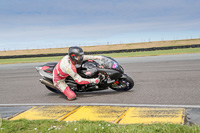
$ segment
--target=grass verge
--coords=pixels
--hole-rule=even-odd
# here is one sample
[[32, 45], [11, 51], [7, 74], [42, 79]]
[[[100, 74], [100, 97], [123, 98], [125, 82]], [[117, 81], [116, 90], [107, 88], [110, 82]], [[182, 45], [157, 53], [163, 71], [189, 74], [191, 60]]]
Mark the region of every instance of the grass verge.
[[[197, 39], [191, 39], [177, 40], [159, 41], [148, 42], [132, 43], [119, 44], [107, 45], [86, 46], [80, 46], [84, 49], [83, 50], [88, 52], [91, 51], [108, 51], [113, 50], [130, 49], [146, 48], [159, 47], [176, 46], [180, 46], [196, 44], [200, 44], [200, 38], [195, 38]], [[69, 47], [65, 47], [63, 48], [56, 48], [38, 49], [30, 49], [22, 50], [0, 51], [0, 55], [3, 56], [20, 55], [29, 55], [42, 54], [59, 53], [64, 53], [68, 51]]]
[[175, 124], [150, 124], [152, 125], [136, 124], [124, 125], [114, 124], [102, 121], [87, 121], [85, 120], [70, 122], [61, 121], [61, 122], [53, 120], [35, 120], [29, 121], [31, 120], [20, 119], [22, 120], [11, 121], [7, 120], [3, 120], [3, 123], [1, 129], [0, 127], [0, 132], [5, 133], [11, 133], [11, 132], [15, 133], [28, 132], [26, 133], [35, 132], [40, 132], [44, 133], [49, 132], [55, 133], [53, 132], [66, 133], [66, 132], [73, 133], [73, 132], [80, 133], [84, 132], [87, 133], [103, 133], [101, 132], [110, 133], [119, 133], [132, 132], [145, 133], [149, 132], [154, 133], [160, 132], [158, 133], [189, 133], [193, 133], [200, 132], [200, 127], [195, 125], [191, 126]]
[[[150, 51], [138, 52], [122, 53], [105, 54], [103, 54], [103, 55], [115, 58], [124, 57], [134, 57], [151, 56], [168, 55], [183, 54], [200, 53], [200, 48], [188, 48], [186, 49], [180, 49], [166, 50]], [[43, 62], [47, 62], [58, 61], [63, 57], [61, 56], [56, 56], [54, 57], [43, 57], [27, 58], [23, 58], [7, 59], [0, 59], [0, 64], [9, 64], [22, 63], [26, 63]]]

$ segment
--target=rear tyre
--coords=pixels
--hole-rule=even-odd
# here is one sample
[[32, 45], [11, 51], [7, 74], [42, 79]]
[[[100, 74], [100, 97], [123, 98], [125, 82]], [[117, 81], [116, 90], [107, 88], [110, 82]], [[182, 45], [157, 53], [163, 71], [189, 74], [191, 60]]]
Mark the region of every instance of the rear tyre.
[[61, 93], [61, 91], [50, 87], [45, 85], [47, 89], [55, 93]]
[[126, 79], [121, 79], [117, 80], [118, 82], [117, 84], [116, 82], [111, 85], [110, 88], [116, 91], [127, 91], [133, 88], [134, 86], [134, 82], [132, 78], [128, 76], [127, 77]]

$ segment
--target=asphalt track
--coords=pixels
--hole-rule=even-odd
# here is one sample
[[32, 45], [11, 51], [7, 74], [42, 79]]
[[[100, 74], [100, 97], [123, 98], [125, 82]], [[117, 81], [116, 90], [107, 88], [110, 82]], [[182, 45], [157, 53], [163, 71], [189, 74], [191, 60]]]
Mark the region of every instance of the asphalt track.
[[11, 104], [15, 105], [20, 104], [28, 105], [41, 104], [63, 104], [67, 105], [74, 104], [96, 104], [94, 105], [103, 104], [125, 104], [129, 105], [133, 104], [152, 105], [189, 105], [196, 106], [200, 105], [200, 54], [186, 54], [182, 55], [159, 56], [145, 57], [117, 58], [118, 62], [124, 67], [126, 73], [134, 79], [135, 83], [133, 90], [126, 92], [117, 92], [110, 89], [103, 91], [92, 92], [84, 93], [78, 93], [78, 98], [74, 101], [68, 101], [63, 94], [56, 94], [49, 91], [38, 80], [42, 77], [36, 72], [35, 67], [44, 63], [15, 64], [9, 65], [0, 65], [0, 105], [7, 105]]

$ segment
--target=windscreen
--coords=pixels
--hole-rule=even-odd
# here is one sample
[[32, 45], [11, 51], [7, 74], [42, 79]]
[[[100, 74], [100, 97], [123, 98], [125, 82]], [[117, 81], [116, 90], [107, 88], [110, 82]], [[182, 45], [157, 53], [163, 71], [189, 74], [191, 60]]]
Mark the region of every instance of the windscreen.
[[118, 62], [113, 59], [109, 57], [103, 56], [104, 58], [101, 59], [99, 63], [100, 65], [107, 69], [117, 69], [119, 65], [118, 66]]

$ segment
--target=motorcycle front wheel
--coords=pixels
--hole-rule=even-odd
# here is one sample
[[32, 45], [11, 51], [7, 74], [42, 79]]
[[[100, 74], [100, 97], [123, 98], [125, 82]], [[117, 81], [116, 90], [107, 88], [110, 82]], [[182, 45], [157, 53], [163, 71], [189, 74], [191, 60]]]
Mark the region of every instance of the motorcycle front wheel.
[[127, 77], [126, 79], [119, 79], [114, 83], [110, 86], [110, 88], [116, 91], [127, 91], [133, 88], [134, 84], [134, 82], [132, 78], [128, 76]]

